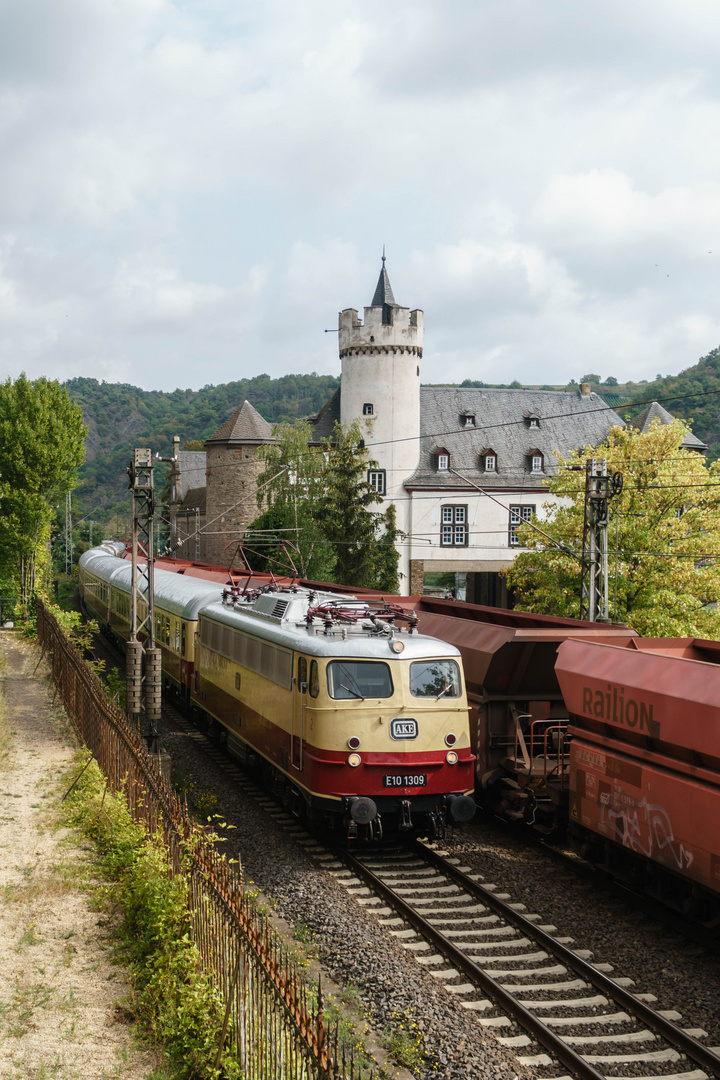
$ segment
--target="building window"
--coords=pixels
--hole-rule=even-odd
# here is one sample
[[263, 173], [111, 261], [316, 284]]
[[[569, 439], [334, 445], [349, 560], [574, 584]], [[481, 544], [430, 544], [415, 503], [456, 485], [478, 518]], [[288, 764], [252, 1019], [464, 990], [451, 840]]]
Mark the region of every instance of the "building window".
[[461, 425], [467, 428], [471, 427], [475, 427], [475, 416], [472, 414], [461, 414], [460, 419]]
[[448, 471], [450, 463], [450, 458], [449, 454], [445, 451], [440, 451], [438, 454], [437, 463], [437, 467], [439, 471]]
[[543, 454], [539, 453], [533, 453], [531, 457], [531, 471], [534, 473], [538, 473], [543, 472]]
[[440, 541], [442, 546], [468, 546], [468, 509], [466, 505], [458, 506], [447, 505], [441, 507], [441, 534]]
[[497, 472], [497, 459], [495, 453], [487, 453], [484, 458], [484, 468], [485, 472]]
[[374, 407], [372, 403], [363, 403], [363, 415], [370, 416], [374, 414]]
[[509, 546], [519, 546], [518, 531], [522, 523], [530, 520], [535, 513], [536, 509], [535, 505], [527, 505], [525, 506], [510, 506], [509, 541]]
[[384, 496], [386, 493], [386, 470], [369, 470], [367, 476], [367, 483], [374, 487], [377, 493]]

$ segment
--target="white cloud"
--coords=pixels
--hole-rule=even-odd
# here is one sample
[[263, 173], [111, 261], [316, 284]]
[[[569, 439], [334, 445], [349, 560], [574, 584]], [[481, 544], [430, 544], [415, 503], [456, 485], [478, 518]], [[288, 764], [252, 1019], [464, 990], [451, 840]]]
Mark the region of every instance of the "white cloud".
[[712, 0], [557, 1], [547, 6], [524, 0], [412, 0], [270, 2], [244, 9], [226, 0], [52, 0], [5, 0], [0, 55], [0, 230], [9, 238], [0, 249], [0, 352], [9, 373], [109, 375], [156, 388], [219, 382], [243, 372], [339, 371], [334, 327], [337, 310], [370, 302], [383, 242], [398, 301], [425, 308], [427, 333], [423, 375], [429, 380], [476, 378], [559, 382], [587, 368], [638, 376], [686, 366], [718, 344], [720, 117], [720, 10]]

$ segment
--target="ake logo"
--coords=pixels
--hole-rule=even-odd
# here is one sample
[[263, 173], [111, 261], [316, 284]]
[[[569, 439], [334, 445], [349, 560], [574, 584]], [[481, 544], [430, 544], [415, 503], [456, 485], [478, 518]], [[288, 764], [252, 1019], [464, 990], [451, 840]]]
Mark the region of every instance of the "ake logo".
[[416, 719], [402, 718], [396, 718], [391, 721], [390, 728], [390, 736], [395, 740], [406, 740], [418, 738], [418, 725]]

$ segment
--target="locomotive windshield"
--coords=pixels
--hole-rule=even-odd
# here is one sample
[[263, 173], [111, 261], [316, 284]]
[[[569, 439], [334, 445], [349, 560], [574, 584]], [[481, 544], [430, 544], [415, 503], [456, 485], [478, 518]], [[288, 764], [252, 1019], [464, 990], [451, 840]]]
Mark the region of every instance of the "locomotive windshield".
[[461, 692], [460, 674], [458, 664], [452, 660], [432, 660], [413, 662], [410, 666], [410, 687], [412, 695], [420, 697], [459, 697]]
[[393, 693], [393, 685], [389, 667], [385, 662], [349, 660], [347, 661], [332, 661], [328, 664], [327, 673], [329, 695], [335, 699], [347, 699], [384, 698], [391, 697]]

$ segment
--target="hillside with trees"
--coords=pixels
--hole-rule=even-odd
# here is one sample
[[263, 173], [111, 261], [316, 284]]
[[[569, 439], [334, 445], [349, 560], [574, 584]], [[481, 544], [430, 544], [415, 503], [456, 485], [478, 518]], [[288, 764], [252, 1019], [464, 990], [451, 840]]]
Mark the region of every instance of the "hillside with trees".
[[[682, 371], [677, 375], [657, 376], [655, 380], [640, 387], [630, 400], [640, 402], [657, 399], [674, 416], [684, 420], [690, 425], [694, 434], [708, 445], [708, 461], [713, 461], [720, 457], [720, 348], [716, 348], [692, 366]], [[621, 410], [625, 419], [641, 410], [637, 409]]]
[[[189, 440], [203, 440], [212, 435], [237, 406], [247, 398], [270, 423], [292, 422], [317, 412], [339, 385], [339, 378], [314, 374], [285, 376], [275, 379], [263, 374], [250, 379], [243, 379], [216, 386], [207, 386], [198, 391], [177, 389], [171, 392], [147, 391], [124, 384], [107, 383], [87, 378], [75, 378], [63, 384], [70, 398], [80, 406], [88, 428], [85, 462], [81, 469], [77, 495], [85, 513], [107, 522], [114, 514], [128, 516], [129, 510], [125, 470], [134, 447], [147, 446], [166, 457], [171, 453], [173, 435], [179, 435], [182, 445]], [[157, 478], [159, 488], [164, 478], [160, 474]]]
[[[182, 447], [186, 442], [208, 438], [246, 397], [269, 423], [291, 423], [316, 413], [339, 387], [339, 377], [313, 374], [286, 375], [275, 379], [265, 374], [196, 390], [146, 391], [124, 384], [107, 383], [87, 378], [72, 379], [63, 385], [72, 400], [81, 406], [88, 430], [85, 462], [81, 468], [77, 502], [85, 514], [106, 522], [116, 514], [126, 518], [130, 509], [126, 493], [125, 472], [133, 447], [147, 445], [164, 456], [170, 455], [173, 435], [179, 435]], [[614, 409], [629, 402], [661, 400], [670, 413], [691, 423], [694, 432], [710, 446], [709, 461], [720, 456], [720, 348], [715, 350], [678, 375], [659, 376], [651, 382], [621, 382], [615, 377], [589, 373], [563, 386], [542, 385], [541, 389], [577, 389], [579, 382], [588, 382]], [[491, 384], [467, 379], [461, 387], [507, 386], [520, 388], [521, 383]], [[642, 406], [620, 410], [627, 419], [641, 410]], [[686, 398], [686, 394], [701, 394], [718, 390], [717, 394]], [[164, 478], [160, 469], [157, 478], [159, 488]]]

